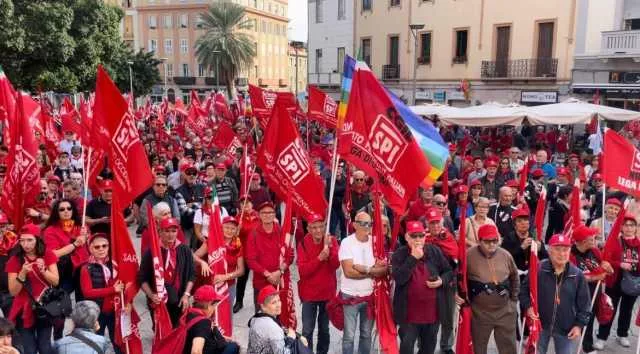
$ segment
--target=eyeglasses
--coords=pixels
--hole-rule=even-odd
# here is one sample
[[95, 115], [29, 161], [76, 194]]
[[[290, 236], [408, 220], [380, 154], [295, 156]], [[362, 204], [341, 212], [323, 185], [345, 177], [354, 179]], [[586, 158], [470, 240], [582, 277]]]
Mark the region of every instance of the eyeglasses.
[[507, 162], [502, 162], [501, 165], [509, 165], [509, 163]]
[[186, 173], [187, 176], [197, 176], [197, 172], [192, 172], [190, 173]]
[[370, 228], [373, 224], [371, 221], [355, 221], [355, 225], [356, 224], [362, 227]]
[[438, 201], [433, 203], [437, 206], [445, 206], [446, 204], [446, 202], [442, 202]]
[[412, 239], [416, 239], [423, 238], [425, 235], [422, 233], [413, 233], [408, 236]]
[[355, 181], [364, 181], [364, 178], [356, 178]]
[[492, 244], [496, 244], [500, 241], [497, 239], [492, 239], [488, 240], [481, 240], [482, 243], [491, 245]]
[[275, 214], [275, 211], [261, 211], [260, 214], [265, 215], [270, 215]]
[[72, 211], [72, 208], [70, 207], [62, 207], [58, 209], [59, 212], [70, 211]]
[[161, 187], [165, 187], [168, 185], [165, 183], [155, 183], [155, 186]]
[[106, 244], [101, 244], [103, 245], [95, 245], [94, 244], [93, 249], [97, 250], [102, 249], [106, 249], [110, 246]]
[[630, 227], [634, 227], [638, 226], [634, 223], [626, 223], [624, 224], [623, 225], [623, 226]]

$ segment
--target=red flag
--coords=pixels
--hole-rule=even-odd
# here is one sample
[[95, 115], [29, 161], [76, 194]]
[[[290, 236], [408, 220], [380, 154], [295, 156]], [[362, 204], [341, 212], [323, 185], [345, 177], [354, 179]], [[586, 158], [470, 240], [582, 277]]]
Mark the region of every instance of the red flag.
[[[386, 276], [380, 277], [374, 279], [374, 288], [375, 320], [379, 336], [380, 347], [383, 353], [390, 354], [398, 353], [397, 334], [396, 326], [393, 317], [390, 299], [390, 277], [388, 273]], [[376, 187], [373, 200], [374, 212], [373, 245], [373, 249], [374, 257], [381, 260], [388, 261], [385, 249], [385, 236], [382, 227], [382, 214], [379, 188]]]
[[190, 104], [188, 112], [185, 123], [197, 134], [200, 135], [206, 130], [207, 126], [208, 116], [208, 112], [204, 110], [197, 94], [196, 91], [192, 90], [190, 95]]
[[264, 135], [264, 140], [260, 146], [256, 163], [263, 171], [267, 183], [280, 199], [285, 200], [291, 196], [296, 207], [303, 213], [303, 217], [307, 218], [312, 214], [325, 215], [327, 204], [324, 198], [324, 194], [319, 192], [324, 190], [324, 184], [313, 168], [310, 159], [298, 132], [297, 128], [293, 123], [282, 100], [278, 99]]
[[40, 108], [40, 123], [43, 129], [41, 133], [40, 143], [44, 144], [46, 153], [50, 161], [55, 161], [58, 155], [58, 145], [62, 138], [62, 137], [56, 126], [55, 120], [52, 113], [53, 109], [49, 101], [43, 98], [40, 101], [41, 110]]
[[16, 92], [11, 83], [0, 66], [0, 121], [3, 127], [3, 142], [5, 146], [11, 146], [11, 130], [10, 128], [13, 121], [16, 110]]
[[215, 96], [214, 110], [216, 115], [223, 118], [223, 119], [232, 124], [234, 123], [234, 119], [232, 115], [225, 97], [224, 93], [218, 92]]
[[181, 98], [179, 98], [179, 97], [175, 99], [174, 110], [176, 114], [179, 114], [187, 117], [188, 113], [184, 104], [184, 103]]
[[624, 222], [624, 216], [626, 213], [626, 206], [620, 210], [616, 219], [610, 231], [605, 243], [602, 254], [602, 260], [608, 260], [611, 255], [618, 253], [622, 249], [621, 243], [619, 240], [623, 222]]
[[[289, 271], [286, 271], [281, 278], [279, 296], [282, 303], [282, 310], [280, 316], [280, 320], [285, 328], [291, 328], [295, 329], [297, 326], [297, 320], [295, 312], [295, 305], [293, 295], [293, 291], [291, 279]], [[291, 232], [293, 205], [291, 195], [286, 200], [285, 214], [283, 218], [283, 223], [280, 240], [281, 244], [280, 263], [284, 263], [287, 253], [291, 252], [290, 248], [292, 244], [294, 236]]]
[[308, 88], [309, 95], [308, 104], [308, 118], [324, 123], [328, 128], [335, 129], [337, 122], [337, 105], [336, 101], [317, 87], [310, 85]]
[[251, 164], [251, 160], [249, 156], [248, 149], [248, 144], [244, 143], [243, 152], [242, 158], [240, 164], [241, 183], [240, 190], [240, 196], [246, 195], [249, 189], [249, 184], [252, 176], [249, 176]]
[[93, 122], [92, 121], [93, 111], [91, 102], [84, 99], [84, 96], [80, 96], [80, 105], [79, 112], [81, 119], [82, 132], [81, 133], [80, 138], [84, 147], [89, 146], [90, 139]]
[[71, 131], [76, 134], [76, 138], [80, 138], [82, 134], [82, 130], [79, 113], [78, 113], [68, 97], [66, 96], [60, 109], [60, 116], [62, 123], [62, 128], [64, 132]]
[[249, 93], [251, 101], [252, 110], [262, 128], [266, 129], [274, 107], [275, 103], [278, 98], [285, 102], [286, 109], [291, 113], [295, 112], [297, 108], [296, 99], [292, 93], [288, 92], [278, 92], [268, 91], [252, 85], [249, 85]]
[[[124, 220], [123, 209], [115, 197], [111, 205], [111, 248], [111, 256], [113, 267], [113, 278], [121, 281], [129, 286], [136, 286], [136, 277], [138, 270], [138, 260], [126, 224]], [[142, 348], [141, 337], [139, 331], [139, 324], [140, 320], [134, 308], [131, 309], [131, 313], [127, 313], [123, 308], [120, 296], [115, 303], [115, 329], [115, 341], [124, 353], [127, 347], [129, 348], [129, 353], [142, 353]], [[134, 294], [138, 291], [130, 291]]]
[[231, 127], [227, 122], [221, 122], [217, 124], [217, 129], [215, 135], [212, 140], [212, 143], [222, 150], [226, 149], [232, 142], [236, 137], [235, 133]]
[[126, 102], [113, 82], [103, 68], [99, 65], [96, 86], [96, 97], [94, 111], [95, 123], [103, 124], [110, 138], [109, 145], [109, 162], [114, 173], [114, 188], [113, 199], [119, 199], [120, 205], [128, 205], [152, 184], [153, 176], [146, 153], [139, 137], [135, 121], [130, 112]]
[[474, 354], [473, 343], [471, 333], [471, 323], [472, 315], [471, 306], [464, 304], [460, 309], [459, 313], [458, 332], [456, 340], [456, 348], [455, 353], [464, 354]]
[[28, 95], [24, 93], [17, 92], [15, 97], [14, 118], [11, 124], [11, 140], [13, 144], [9, 146], [9, 153], [7, 157], [7, 171], [0, 199], [0, 208], [6, 213], [18, 231], [24, 222], [24, 208], [33, 204], [40, 190], [40, 175], [36, 160], [38, 145], [29, 122], [30, 120], [39, 119], [40, 111], [40, 105]]
[[535, 227], [537, 238], [542, 242], [544, 242], [544, 238], [542, 234], [543, 230], [545, 212], [546, 200], [546, 195], [547, 193], [546, 188], [543, 188], [541, 192], [536, 206], [535, 217]]
[[523, 168], [518, 172], [520, 173], [519, 180], [519, 195], [520, 199], [522, 199], [524, 195], [528, 177], [529, 173], [529, 157], [528, 155], [525, 159]]
[[610, 187], [632, 195], [637, 198], [640, 197], [640, 151], [626, 139], [611, 129], [605, 129], [604, 140], [604, 152], [602, 155], [607, 168], [602, 168], [605, 184]]
[[[159, 236], [157, 232], [155, 219], [149, 223], [149, 239], [150, 243], [149, 248], [153, 262], [155, 289], [152, 289], [162, 301], [153, 307], [155, 330], [154, 344], [169, 334], [173, 329], [170, 317], [166, 305], [168, 298], [168, 294], [165, 286], [164, 275], [164, 266], [159, 241]], [[147, 209], [148, 215], [152, 215], [152, 208], [150, 204], [147, 204]]]
[[404, 213], [408, 200], [424, 179], [429, 170], [430, 165], [390, 98], [371, 71], [360, 69], [354, 75], [348, 110], [338, 148], [342, 156], [376, 180], [380, 181], [380, 187], [389, 206], [400, 214]]
[[[529, 273], [528, 271], [530, 290], [530, 297], [531, 307], [535, 315], [538, 316], [538, 267], [537, 244], [535, 241], [538, 237], [534, 237], [534, 242], [532, 242], [529, 265]], [[528, 315], [526, 320], [529, 328], [529, 336], [526, 345], [526, 354], [533, 354], [537, 352], [537, 345], [541, 330], [541, 324], [539, 319], [531, 319]], [[528, 309], [524, 310], [528, 312]]]
[[567, 237], [572, 238], [573, 230], [581, 223], [580, 212], [580, 180], [576, 177], [574, 184], [571, 196], [570, 206], [568, 216], [565, 222], [565, 226], [563, 232]]
[[[219, 200], [214, 188], [213, 195], [212, 211], [209, 217], [209, 228], [207, 241], [208, 259], [208, 263], [212, 273], [212, 278], [216, 275], [223, 275], [227, 273], [226, 250], [222, 228]], [[228, 337], [232, 337], [232, 314], [231, 310], [232, 306], [229, 295], [229, 290], [227, 282], [222, 282], [214, 285], [216, 293], [222, 298], [221, 302], [217, 306], [215, 322], [223, 335]]]
[[[458, 241], [458, 257], [459, 261], [458, 286], [459, 292], [461, 296], [468, 301], [467, 264], [466, 229], [466, 204], [461, 205], [460, 218], [460, 225]], [[473, 354], [473, 349], [471, 331], [471, 311], [469, 303], [464, 303], [460, 310], [459, 317], [458, 334], [456, 340], [456, 353], [469, 354]]]

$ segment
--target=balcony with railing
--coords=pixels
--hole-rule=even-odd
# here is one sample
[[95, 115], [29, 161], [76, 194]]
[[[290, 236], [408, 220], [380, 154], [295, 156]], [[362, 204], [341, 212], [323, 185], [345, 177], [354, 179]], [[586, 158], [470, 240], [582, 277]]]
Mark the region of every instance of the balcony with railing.
[[193, 85], [196, 83], [196, 79], [195, 77], [185, 76], [174, 76], [173, 79], [174, 83], [178, 85]]
[[602, 31], [601, 54], [606, 55], [640, 55], [640, 30], [629, 30], [625, 31]]
[[342, 74], [338, 72], [326, 72], [324, 73], [308, 73], [308, 78], [309, 84], [313, 85], [322, 86], [341, 86]]
[[493, 61], [482, 61], [481, 68], [481, 78], [484, 80], [554, 80], [557, 76], [558, 58], [535, 58], [533, 59], [499, 60]]
[[385, 80], [399, 80], [400, 76], [400, 65], [393, 65], [389, 64], [387, 65], [383, 65], [382, 75], [382, 79]]

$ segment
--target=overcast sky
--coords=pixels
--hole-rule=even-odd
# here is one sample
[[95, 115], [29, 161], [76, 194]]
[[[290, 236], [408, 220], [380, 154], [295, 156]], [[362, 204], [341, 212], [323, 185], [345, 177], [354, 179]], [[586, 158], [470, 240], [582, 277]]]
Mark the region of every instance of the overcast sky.
[[289, 23], [289, 39], [299, 41], [307, 42], [307, 32], [308, 28], [307, 19], [307, 8], [308, 0], [289, 0], [288, 13], [291, 20]]

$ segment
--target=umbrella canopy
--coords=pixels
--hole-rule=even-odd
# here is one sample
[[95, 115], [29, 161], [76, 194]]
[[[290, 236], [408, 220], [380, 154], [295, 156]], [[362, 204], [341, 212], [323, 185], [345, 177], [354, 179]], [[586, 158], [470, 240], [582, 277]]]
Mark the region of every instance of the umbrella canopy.
[[522, 120], [526, 117], [525, 107], [515, 104], [510, 104], [506, 105], [495, 102], [489, 102], [484, 104], [465, 108], [461, 108], [457, 111], [449, 112], [445, 115], [438, 117], [443, 121], [449, 124], [478, 127], [501, 125], [506, 125], [517, 126], [522, 124]]
[[554, 104], [543, 105], [532, 107], [527, 107], [529, 121], [533, 124], [587, 124], [595, 116], [605, 120], [624, 121], [628, 121], [640, 119], [640, 112], [622, 109], [601, 105], [592, 104], [573, 98], [571, 98], [563, 102]]

